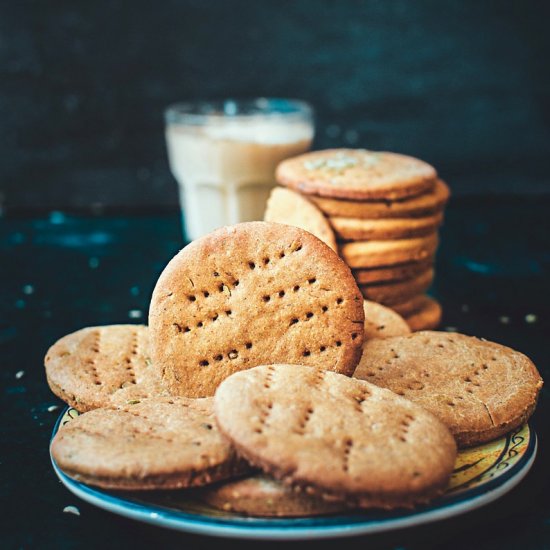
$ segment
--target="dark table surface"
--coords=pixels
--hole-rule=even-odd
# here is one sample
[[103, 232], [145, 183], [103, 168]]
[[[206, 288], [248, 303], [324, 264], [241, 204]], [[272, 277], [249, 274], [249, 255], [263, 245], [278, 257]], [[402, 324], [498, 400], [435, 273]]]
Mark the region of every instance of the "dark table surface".
[[[48, 390], [41, 362], [48, 346], [64, 334], [88, 325], [146, 321], [148, 303], [156, 278], [168, 260], [183, 244], [178, 212], [102, 215], [51, 212], [42, 214], [9, 214], [0, 219], [0, 345], [2, 393], [1, 452], [0, 457], [2, 518], [0, 548], [133, 548], [145, 546], [195, 548], [226, 547], [251, 548], [260, 544], [187, 535], [140, 524], [110, 514], [78, 500], [62, 486], [51, 469], [48, 451], [50, 435], [60, 410], [50, 411], [51, 405], [62, 405]], [[437, 280], [431, 292], [444, 304], [444, 326], [506, 344], [530, 355], [547, 381], [550, 377], [546, 346], [550, 333], [550, 304], [548, 288], [550, 219], [550, 198], [486, 197], [451, 202], [437, 260]], [[448, 548], [550, 548], [550, 505], [548, 475], [549, 408], [547, 390], [543, 390], [533, 424], [539, 436], [539, 453], [532, 471], [516, 489], [490, 506], [454, 519], [384, 535], [345, 540], [350, 547], [422, 548], [444, 546]], [[68, 504], [79, 507], [80, 516], [62, 512]], [[343, 541], [326, 541], [321, 546], [337, 547]], [[318, 547], [320, 543], [296, 543], [290, 546]]]

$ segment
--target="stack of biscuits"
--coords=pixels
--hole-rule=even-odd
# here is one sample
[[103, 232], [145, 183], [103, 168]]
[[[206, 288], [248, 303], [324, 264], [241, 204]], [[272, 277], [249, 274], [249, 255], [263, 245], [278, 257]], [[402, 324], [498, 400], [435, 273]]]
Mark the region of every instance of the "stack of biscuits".
[[63, 422], [50, 447], [55, 467], [77, 481], [108, 489], [135, 491], [182, 490], [218, 509], [254, 516], [307, 516], [373, 508], [413, 508], [440, 496], [448, 488], [458, 448], [486, 442], [522, 425], [534, 411], [542, 380], [529, 358], [504, 346], [455, 333], [413, 332], [396, 312], [376, 303], [365, 302], [351, 271], [332, 249], [305, 229], [268, 222], [253, 222], [222, 228], [188, 245], [169, 262], [156, 284], [150, 304], [149, 326], [119, 325], [85, 328], [62, 338], [48, 350], [45, 360], [47, 380], [53, 392], [81, 414]]
[[324, 214], [335, 237], [339, 253], [351, 269], [364, 297], [390, 307], [405, 317], [413, 330], [434, 329], [440, 324], [442, 310], [438, 302], [425, 294], [434, 279], [434, 260], [438, 242], [438, 229], [443, 220], [443, 211], [450, 194], [446, 184], [438, 178], [434, 168], [421, 160], [394, 153], [344, 149], [335, 149], [308, 153], [282, 162], [277, 169], [277, 180], [281, 185], [298, 193]]

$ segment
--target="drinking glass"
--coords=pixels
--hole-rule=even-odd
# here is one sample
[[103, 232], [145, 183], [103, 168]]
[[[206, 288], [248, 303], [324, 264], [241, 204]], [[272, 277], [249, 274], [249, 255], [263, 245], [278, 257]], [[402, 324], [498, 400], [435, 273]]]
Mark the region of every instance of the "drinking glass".
[[275, 184], [274, 174], [277, 164], [287, 158], [306, 152], [310, 148], [314, 133], [313, 111], [310, 105], [303, 101], [287, 99], [260, 98], [249, 100], [234, 100], [185, 102], [169, 106], [165, 111], [166, 135], [170, 168], [178, 183], [183, 221], [187, 240], [193, 240], [221, 226], [262, 219], [266, 201], [271, 189]]

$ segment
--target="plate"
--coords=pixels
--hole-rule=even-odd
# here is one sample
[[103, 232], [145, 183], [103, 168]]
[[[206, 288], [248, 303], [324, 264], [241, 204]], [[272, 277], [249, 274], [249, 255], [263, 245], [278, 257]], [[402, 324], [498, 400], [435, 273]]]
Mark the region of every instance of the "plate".
[[[142, 522], [195, 534], [223, 537], [278, 540], [305, 539], [316, 539], [370, 534], [410, 527], [448, 518], [470, 511], [490, 503], [508, 492], [522, 480], [534, 462], [537, 450], [537, 440], [535, 432], [527, 424], [522, 427], [493, 442], [459, 452], [449, 487], [445, 494], [428, 505], [419, 507], [412, 511], [370, 511], [311, 518], [252, 518], [237, 514], [216, 510], [193, 498], [190, 492], [185, 490], [132, 493], [101, 490], [72, 480], [61, 471], [52, 458], [54, 470], [62, 482], [72, 493], [91, 504], [111, 512]], [[79, 414], [76, 410], [69, 408], [60, 415], [52, 435], [63, 425]]]

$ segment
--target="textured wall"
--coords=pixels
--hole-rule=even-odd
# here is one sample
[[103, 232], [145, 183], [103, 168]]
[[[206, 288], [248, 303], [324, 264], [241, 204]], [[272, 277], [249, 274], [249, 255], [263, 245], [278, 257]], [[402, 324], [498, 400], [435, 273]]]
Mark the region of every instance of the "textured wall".
[[164, 144], [162, 113], [164, 105], [183, 98], [263, 95], [300, 97], [312, 101], [318, 110], [317, 148], [345, 145], [409, 152], [433, 163], [458, 194], [497, 192], [549, 193], [548, 160], [550, 156], [550, 39], [547, 27], [550, 2], [497, 2], [274, 0], [85, 2], [76, 0], [51, 2], [5, 2], [0, 9], [0, 191], [5, 207], [64, 208], [91, 204], [169, 206], [177, 202], [175, 183], [168, 170]]

